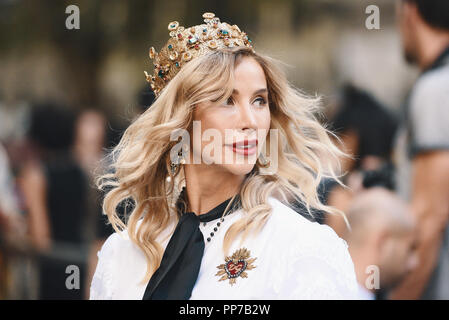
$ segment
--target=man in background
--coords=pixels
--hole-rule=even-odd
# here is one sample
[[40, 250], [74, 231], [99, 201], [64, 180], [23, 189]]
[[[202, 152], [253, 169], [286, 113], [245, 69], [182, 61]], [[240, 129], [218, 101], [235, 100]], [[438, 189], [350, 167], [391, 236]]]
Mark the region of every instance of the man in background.
[[398, 21], [406, 60], [419, 68], [421, 73], [404, 106], [404, 120], [397, 136], [396, 145], [395, 164], [398, 169], [397, 183], [399, 194], [411, 203], [413, 213], [417, 221], [417, 251], [420, 263], [391, 295], [392, 299], [449, 299], [449, 230], [448, 226], [449, 212], [449, 0], [400, 0], [397, 4]]

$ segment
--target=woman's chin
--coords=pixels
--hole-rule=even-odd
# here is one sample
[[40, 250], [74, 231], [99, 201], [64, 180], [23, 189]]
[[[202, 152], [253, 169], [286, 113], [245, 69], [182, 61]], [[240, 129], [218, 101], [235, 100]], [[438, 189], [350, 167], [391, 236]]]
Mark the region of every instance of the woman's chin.
[[244, 164], [226, 164], [222, 165], [225, 170], [235, 175], [245, 175], [251, 172], [253, 169], [255, 165], [256, 164], [246, 163]]

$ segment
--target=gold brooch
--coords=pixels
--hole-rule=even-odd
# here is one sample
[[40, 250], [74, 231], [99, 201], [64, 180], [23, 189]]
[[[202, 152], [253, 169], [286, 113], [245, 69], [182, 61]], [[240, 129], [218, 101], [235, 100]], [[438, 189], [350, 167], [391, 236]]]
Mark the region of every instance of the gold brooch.
[[246, 270], [250, 270], [256, 267], [252, 263], [258, 258], [250, 258], [250, 251], [245, 248], [241, 248], [234, 252], [232, 256], [225, 258], [225, 263], [216, 267], [220, 270], [216, 274], [216, 276], [221, 276], [218, 281], [222, 281], [228, 279], [231, 286], [236, 283], [236, 280], [239, 276], [243, 278], [247, 278], [248, 276]]

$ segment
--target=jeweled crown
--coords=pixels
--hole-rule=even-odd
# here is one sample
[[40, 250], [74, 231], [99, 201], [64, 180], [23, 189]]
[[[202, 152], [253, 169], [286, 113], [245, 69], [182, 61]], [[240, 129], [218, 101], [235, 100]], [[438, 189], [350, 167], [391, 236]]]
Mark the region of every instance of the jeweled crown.
[[150, 75], [145, 71], [146, 80], [150, 83], [152, 89], [157, 97], [170, 80], [174, 78], [184, 64], [199, 56], [216, 49], [243, 46], [253, 48], [251, 41], [245, 32], [241, 31], [237, 25], [230, 25], [225, 22], [220, 22], [220, 19], [210, 12], [205, 12], [203, 16], [205, 24], [198, 25], [187, 28], [180, 26], [178, 21], [173, 21], [169, 23], [168, 27], [170, 38], [158, 54], [152, 46], [149, 51], [149, 57], [153, 60], [154, 66], [154, 74]]

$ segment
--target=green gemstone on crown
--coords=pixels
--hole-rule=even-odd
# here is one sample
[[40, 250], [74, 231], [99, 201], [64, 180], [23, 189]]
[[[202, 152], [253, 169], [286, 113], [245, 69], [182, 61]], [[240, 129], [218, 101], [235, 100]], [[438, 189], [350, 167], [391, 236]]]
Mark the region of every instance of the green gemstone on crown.
[[187, 41], [191, 44], [195, 43], [198, 39], [198, 38], [194, 36]]

